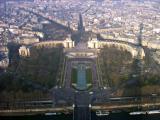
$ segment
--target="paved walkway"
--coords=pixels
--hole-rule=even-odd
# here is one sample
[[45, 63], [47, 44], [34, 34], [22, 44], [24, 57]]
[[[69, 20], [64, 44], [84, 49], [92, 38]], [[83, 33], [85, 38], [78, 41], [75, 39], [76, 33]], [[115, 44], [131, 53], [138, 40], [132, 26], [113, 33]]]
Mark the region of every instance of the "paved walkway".
[[91, 111], [89, 107], [90, 99], [88, 92], [79, 92], [75, 93], [75, 106], [73, 116], [73, 120], [91, 120]]

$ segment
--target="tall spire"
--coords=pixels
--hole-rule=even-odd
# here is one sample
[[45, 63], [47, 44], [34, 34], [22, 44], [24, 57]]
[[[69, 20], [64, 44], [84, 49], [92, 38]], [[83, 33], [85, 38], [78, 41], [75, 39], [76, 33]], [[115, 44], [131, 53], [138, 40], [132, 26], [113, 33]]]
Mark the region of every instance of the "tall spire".
[[138, 38], [138, 45], [142, 46], [142, 36], [143, 28], [143, 24], [142, 22], [139, 26], [139, 31], [140, 29], [139, 33]]
[[78, 28], [79, 31], [83, 32], [85, 29], [83, 25], [83, 20], [82, 15], [83, 14], [79, 13], [79, 17]]

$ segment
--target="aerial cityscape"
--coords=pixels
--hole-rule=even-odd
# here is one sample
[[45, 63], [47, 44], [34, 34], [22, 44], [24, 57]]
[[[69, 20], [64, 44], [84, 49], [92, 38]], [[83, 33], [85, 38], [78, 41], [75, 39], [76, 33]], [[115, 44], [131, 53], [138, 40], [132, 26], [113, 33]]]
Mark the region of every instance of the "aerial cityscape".
[[1, 0], [0, 3], [0, 95], [0, 119], [4, 119], [15, 120], [19, 118], [34, 120], [48, 120], [52, 119], [59, 120], [133, 120], [144, 120], [153, 118], [156, 120], [160, 119], [160, 0]]

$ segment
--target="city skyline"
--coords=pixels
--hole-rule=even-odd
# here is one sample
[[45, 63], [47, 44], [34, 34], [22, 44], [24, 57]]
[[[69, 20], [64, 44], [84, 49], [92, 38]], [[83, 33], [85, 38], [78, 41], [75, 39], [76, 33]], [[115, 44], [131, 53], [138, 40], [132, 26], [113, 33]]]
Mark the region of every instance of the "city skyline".
[[8, 0], [0, 3], [0, 37], [0, 119], [16, 116], [15, 119], [23, 116], [25, 120], [27, 114], [32, 120], [34, 116], [42, 117], [40, 119], [50, 116], [59, 120], [63, 119], [72, 120], [89, 120], [108, 119], [115, 120], [118, 114], [120, 119], [139, 119], [141, 116], [149, 119], [152, 115], [156, 115], [155, 119], [159, 119], [160, 109], [159, 111], [160, 103], [160, 42], [160, 2], [156, 0], [86, 0], [36, 0], [32, 1], [24, 0], [12, 1]]

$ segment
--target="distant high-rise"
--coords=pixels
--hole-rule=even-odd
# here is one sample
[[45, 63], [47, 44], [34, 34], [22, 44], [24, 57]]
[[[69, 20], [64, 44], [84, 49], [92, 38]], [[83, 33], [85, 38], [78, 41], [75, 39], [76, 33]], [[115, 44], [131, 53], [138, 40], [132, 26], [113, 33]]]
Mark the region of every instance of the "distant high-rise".
[[83, 14], [79, 13], [79, 18], [78, 27], [78, 31], [82, 32], [86, 30], [85, 29], [83, 25], [83, 20], [82, 15]]
[[[2, 34], [3, 39], [3, 43], [2, 43], [5, 48], [5, 51], [7, 51], [8, 37], [9, 33], [8, 26], [9, 25], [5, 26], [4, 31]], [[4, 12], [5, 16], [4, 21], [6, 25], [7, 23], [7, 4], [5, 0], [4, 5], [4, 10], [5, 14]]]
[[68, 30], [71, 30], [70, 26], [70, 22], [68, 20], [67, 27], [68, 25]]
[[139, 30], [138, 43], [141, 47], [142, 43], [142, 34], [143, 28], [143, 24], [142, 22], [139, 26], [140, 32]]

